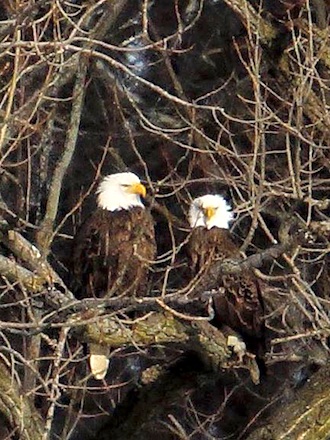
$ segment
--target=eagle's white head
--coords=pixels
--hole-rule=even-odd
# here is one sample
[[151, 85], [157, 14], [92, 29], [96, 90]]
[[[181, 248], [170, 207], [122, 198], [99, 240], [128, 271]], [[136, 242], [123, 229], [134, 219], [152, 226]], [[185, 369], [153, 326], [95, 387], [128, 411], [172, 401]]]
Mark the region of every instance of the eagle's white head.
[[140, 181], [139, 177], [133, 173], [129, 172], [125, 172], [123, 173], [118, 173], [109, 175], [104, 178], [97, 189], [97, 203], [99, 207], [110, 211], [123, 210], [127, 210], [133, 207], [138, 207], [145, 208], [141, 200], [141, 196], [145, 198], [146, 192], [146, 188]]
[[189, 221], [191, 228], [200, 227], [204, 227], [208, 229], [215, 227], [229, 229], [229, 221], [233, 220], [233, 214], [229, 205], [221, 195], [215, 194], [216, 195], [208, 194], [193, 200], [189, 210]]

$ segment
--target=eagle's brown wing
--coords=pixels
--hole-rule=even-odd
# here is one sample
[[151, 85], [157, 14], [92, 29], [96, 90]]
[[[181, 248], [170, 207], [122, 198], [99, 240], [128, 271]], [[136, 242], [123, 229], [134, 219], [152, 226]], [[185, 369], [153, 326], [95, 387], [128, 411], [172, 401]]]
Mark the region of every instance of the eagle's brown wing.
[[227, 325], [241, 333], [246, 335], [260, 337], [263, 329], [263, 308], [259, 283], [254, 274], [246, 273], [225, 275], [219, 281], [219, 287], [223, 287], [223, 292], [214, 297], [214, 306], [217, 319], [220, 322]]
[[129, 210], [124, 210], [112, 212], [105, 210], [97, 209], [84, 223], [76, 235], [74, 244], [73, 259], [75, 279], [80, 283], [79, 297], [100, 297], [107, 296], [144, 293], [146, 286], [150, 262], [155, 258], [156, 248], [152, 216], [145, 210], [141, 208], [133, 208]]
[[191, 262], [192, 271], [192, 275], [198, 277], [197, 284], [197, 289], [202, 290], [221, 289], [222, 291], [214, 299], [215, 317], [218, 322], [229, 326], [235, 330], [241, 333], [253, 336], [260, 336], [263, 328], [263, 309], [259, 282], [254, 274], [246, 271], [238, 274], [222, 274], [218, 271], [214, 269], [215, 265], [228, 258], [240, 259], [239, 249], [232, 239], [228, 230], [219, 228], [212, 228], [210, 231], [205, 228], [197, 228], [192, 231], [188, 245], [188, 255]]

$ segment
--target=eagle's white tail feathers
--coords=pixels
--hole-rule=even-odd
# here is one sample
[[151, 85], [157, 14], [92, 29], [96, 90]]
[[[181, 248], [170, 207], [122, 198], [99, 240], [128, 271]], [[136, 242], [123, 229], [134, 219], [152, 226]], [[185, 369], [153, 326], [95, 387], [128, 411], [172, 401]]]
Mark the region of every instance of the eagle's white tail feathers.
[[107, 347], [95, 344], [90, 344], [89, 348], [90, 352], [90, 356], [89, 361], [91, 372], [96, 380], [100, 380], [104, 379], [107, 373], [109, 364], [109, 358], [108, 360], [109, 352], [109, 348]]

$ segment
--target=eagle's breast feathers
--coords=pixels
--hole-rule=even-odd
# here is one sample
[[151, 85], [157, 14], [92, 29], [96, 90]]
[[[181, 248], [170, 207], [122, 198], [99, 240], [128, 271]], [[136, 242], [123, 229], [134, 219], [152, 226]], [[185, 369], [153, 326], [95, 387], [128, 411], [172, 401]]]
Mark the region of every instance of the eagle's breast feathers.
[[76, 237], [77, 244], [74, 251], [75, 275], [85, 287], [87, 296], [100, 297], [127, 294], [138, 294], [146, 288], [149, 267], [155, 256], [156, 245], [155, 245], [153, 220], [150, 214], [142, 208], [138, 207], [132, 209], [112, 212], [105, 210], [97, 209], [85, 223]]

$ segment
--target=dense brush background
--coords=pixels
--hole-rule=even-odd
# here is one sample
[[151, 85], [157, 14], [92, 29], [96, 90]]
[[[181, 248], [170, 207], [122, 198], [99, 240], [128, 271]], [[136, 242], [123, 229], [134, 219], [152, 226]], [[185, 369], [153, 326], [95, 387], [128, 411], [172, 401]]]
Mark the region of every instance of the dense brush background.
[[[0, 308], [0, 388], [13, 390], [10, 402], [0, 396], [0, 438], [45, 439], [224, 439], [263, 438], [260, 429], [283, 406], [304, 400], [300, 393], [318, 373], [327, 376], [330, 294], [329, 274], [330, 218], [330, 85], [329, 2], [325, 0], [166, 0], [71, 0], [4, 0], [0, 6], [0, 258], [1, 287]], [[185, 275], [185, 256], [180, 246], [187, 232], [187, 211], [192, 198], [207, 192], [223, 193], [235, 211], [232, 234], [246, 256], [294, 241], [281, 256], [258, 267], [257, 274], [263, 281], [267, 348], [262, 360], [260, 385], [253, 384], [247, 371], [235, 367], [210, 372], [199, 358], [178, 345], [139, 349], [133, 345], [114, 352], [106, 385], [87, 378], [84, 345], [71, 333], [54, 324], [52, 311], [43, 304], [42, 289], [51, 288], [49, 278], [39, 289], [22, 281], [24, 269], [37, 274], [40, 267], [23, 253], [10, 230], [38, 248], [42, 259], [64, 282], [58, 290], [73, 289], [71, 258], [72, 239], [81, 222], [95, 207], [94, 191], [102, 175], [127, 170], [137, 172], [148, 188], [147, 204], [155, 219], [159, 258], [151, 293], [176, 291]], [[299, 438], [283, 425], [280, 438]], [[144, 375], [152, 374], [154, 366], [159, 370], [153, 379]], [[40, 334], [40, 322], [48, 323]], [[314, 394], [305, 399], [311, 404]], [[299, 433], [309, 430], [301, 425]]]

